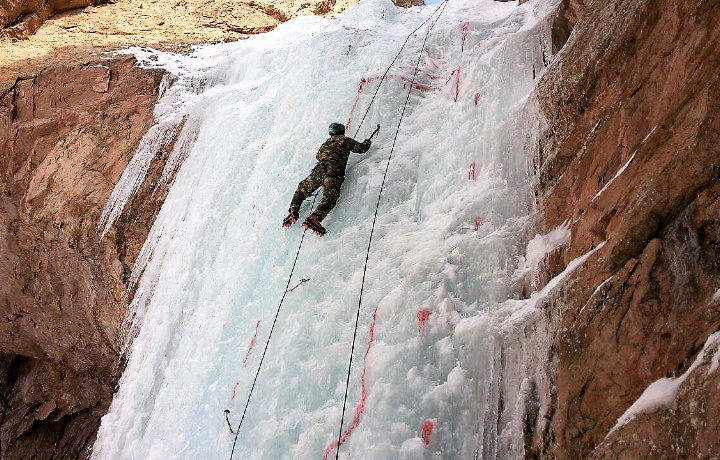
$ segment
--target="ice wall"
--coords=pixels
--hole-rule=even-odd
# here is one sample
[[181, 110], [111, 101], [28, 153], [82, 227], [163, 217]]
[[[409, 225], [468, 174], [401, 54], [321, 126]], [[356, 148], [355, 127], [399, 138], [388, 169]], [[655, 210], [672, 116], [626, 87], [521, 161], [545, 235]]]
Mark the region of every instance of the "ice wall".
[[[533, 213], [530, 165], [540, 121], [531, 93], [549, 58], [550, 22], [557, 0], [533, 0], [521, 6], [487, 0], [451, 0], [431, 32], [425, 50], [420, 49], [427, 25], [412, 37], [381, 88], [357, 139], [365, 138], [379, 122], [383, 128], [367, 155], [351, 157], [340, 203], [325, 220], [328, 236], [306, 235], [291, 285], [309, 279], [287, 295], [239, 436], [234, 459], [320, 459], [337, 436], [366, 246], [382, 176], [418, 53], [423, 53], [417, 89], [412, 92], [382, 197], [370, 257], [351, 381], [346, 429], [361, 398], [361, 375], [365, 375], [366, 400], [359, 423], [340, 450], [340, 458], [374, 459], [522, 458], [524, 406], [502, 399], [503, 386], [519, 401], [530, 393], [526, 369], [503, 369], [503, 339], [535, 311], [532, 301], [520, 301], [516, 270], [522, 263]], [[102, 424], [92, 456], [97, 459], [229, 459], [233, 438], [222, 413], [227, 408], [236, 427], [303, 231], [299, 224], [286, 231], [280, 226], [296, 184], [309, 172], [330, 121], [348, 121], [363, 77], [367, 78], [353, 115], [353, 133], [383, 73], [407, 35], [437, 9], [436, 5], [397, 10], [389, 0], [363, 0], [338, 20], [305, 17], [289, 21], [272, 32], [234, 43], [202, 48], [189, 58], [137, 50], [145, 65], [165, 67], [177, 76], [158, 107], [159, 124], [183, 119], [180, 146], [170, 168], [182, 164], [139, 259], [133, 278], [138, 283], [129, 324], [134, 339], [118, 392]], [[136, 178], [129, 172], [111, 207], [121, 206]], [[423, 437], [422, 426], [428, 420], [434, 429]], [[367, 348], [374, 317], [373, 342]]]

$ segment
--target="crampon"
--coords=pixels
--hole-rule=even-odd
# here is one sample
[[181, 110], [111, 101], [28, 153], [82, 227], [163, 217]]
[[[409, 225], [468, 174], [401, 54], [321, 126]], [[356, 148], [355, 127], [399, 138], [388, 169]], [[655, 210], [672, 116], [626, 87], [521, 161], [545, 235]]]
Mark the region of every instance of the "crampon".
[[317, 215], [311, 213], [306, 219], [303, 223], [303, 227], [310, 230], [314, 231], [317, 235], [322, 237], [326, 234], [326, 230], [321, 224], [319, 219]]
[[284, 218], [283, 222], [283, 226], [287, 228], [288, 227], [289, 227], [296, 222], [299, 218], [299, 210], [296, 208], [292, 207], [289, 209], [289, 213], [288, 216]]

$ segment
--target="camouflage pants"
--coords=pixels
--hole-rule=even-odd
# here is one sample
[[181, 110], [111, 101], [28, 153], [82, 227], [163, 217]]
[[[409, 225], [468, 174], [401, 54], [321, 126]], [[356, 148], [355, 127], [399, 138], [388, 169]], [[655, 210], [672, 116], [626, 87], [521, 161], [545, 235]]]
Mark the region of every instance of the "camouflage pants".
[[313, 213], [319, 215], [321, 221], [334, 208], [340, 195], [341, 187], [345, 177], [330, 176], [326, 174], [326, 167], [323, 163], [318, 163], [307, 177], [299, 183], [298, 187], [292, 199], [290, 206], [299, 208], [304, 200], [317, 190], [321, 185], [323, 188], [322, 200]]

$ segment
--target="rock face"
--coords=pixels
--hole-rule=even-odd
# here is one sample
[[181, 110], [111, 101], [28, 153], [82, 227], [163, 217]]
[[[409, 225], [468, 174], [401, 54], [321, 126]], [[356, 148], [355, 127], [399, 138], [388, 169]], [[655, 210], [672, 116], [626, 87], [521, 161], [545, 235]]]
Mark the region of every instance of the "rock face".
[[656, 379], [682, 376], [693, 363], [709, 336], [720, 329], [720, 183], [720, 2], [696, 0], [609, 0], [580, 4], [566, 1], [563, 27], [575, 27], [559, 59], [544, 76], [537, 93], [550, 127], [542, 151], [538, 196], [548, 230], [567, 223], [572, 231], [572, 240], [552, 271], [555, 276], [573, 259], [606, 242], [568, 281], [560, 301], [551, 307], [561, 319], [556, 337], [558, 366], [555, 384], [557, 400], [546, 457], [562, 459], [595, 458], [715, 458], [720, 452], [720, 429], [714, 421], [720, 416], [720, 374], [708, 373], [717, 345], [703, 352], [701, 365], [693, 369], [682, 384], [676, 398], [638, 416], [610, 434], [618, 419]]
[[0, 188], [0, 280], [0, 428], [0, 456], [3, 460], [37, 458], [83, 458], [85, 449], [91, 446], [101, 416], [105, 413], [120, 372], [118, 330], [127, 308], [126, 277], [163, 197], [145, 196], [133, 202], [122, 223], [102, 242], [96, 228], [102, 208], [139, 141], [152, 122], [152, 112], [162, 74], [133, 68], [134, 61], [128, 58], [108, 62], [90, 61], [84, 65], [46, 70], [29, 79], [18, 79], [13, 87], [0, 98]]
[[[249, 34], [269, 31], [288, 19], [303, 15], [319, 15], [333, 17], [354, 4], [357, 0], [311, 0], [299, 2], [292, 0], [244, 0], [240, 1], [220, 0], [96, 0], [1, 0], [0, 5], [0, 89], [3, 84], [2, 68], [18, 67], [25, 72], [30, 64], [27, 60], [44, 60], [46, 64], [55, 65], [69, 57], [80, 55], [83, 59], [91, 53], [130, 46], [149, 46], [177, 51], [193, 44], [240, 40]], [[53, 15], [70, 8], [74, 10]], [[411, 5], [419, 0], [407, 0]]]
[[[89, 32], [102, 35], [135, 35], [131, 41], [142, 41], [138, 35], [147, 37], [158, 42], [173, 41], [184, 43], [196, 41], [182, 35], [195, 35], [205, 27], [216, 30], [215, 40], [223, 39], [223, 32], [237, 38], [235, 34], [255, 33], [268, 31], [291, 17], [303, 14], [325, 14], [342, 10], [348, 6], [347, 0], [318, 0], [298, 3], [282, 0], [273, 2], [249, 0], [233, 2], [220, 0], [200, 1], [196, 0], [144, 2], [139, 0], [120, 0], [116, 1], [98, 0], [8, 0], [0, 4], [0, 38], [16, 40], [27, 38], [36, 33], [46, 20], [65, 11], [110, 3], [101, 9], [89, 10], [83, 14], [62, 18], [61, 23], [65, 29], [76, 35]], [[120, 23], [111, 19], [119, 17], [126, 18]], [[106, 29], [99, 27], [104, 21]]]
[[102, 3], [106, 0], [8, 0], [0, 4], [3, 8], [0, 11], [0, 36], [16, 39], [23, 38], [36, 32], [45, 20], [54, 14], [73, 9]]

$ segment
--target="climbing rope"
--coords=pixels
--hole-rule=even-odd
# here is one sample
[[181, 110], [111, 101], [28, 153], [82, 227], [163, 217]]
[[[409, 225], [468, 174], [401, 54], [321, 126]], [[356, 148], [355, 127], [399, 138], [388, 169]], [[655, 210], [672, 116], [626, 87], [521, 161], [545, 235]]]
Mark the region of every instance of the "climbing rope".
[[[369, 253], [378, 212], [380, 200], [400, 127], [418, 69], [422, 54], [422, 50], [416, 64], [414, 74], [397, 128], [381, 186], [376, 207], [365, 261], [360, 296], [356, 318], [345, 393], [336, 459], [339, 454], [340, 440], [346, 407], [352, 359], [356, 341], [359, 318], [360, 308], [366, 275]], [[306, 280], [302, 280], [299, 284], [290, 289], [292, 279], [307, 230], [304, 228], [283, 295], [277, 307], [264, 349], [244, 407], [240, 421], [234, 432], [234, 439], [230, 456], [230, 460], [232, 460], [240, 431], [246, 415], [270, 342], [283, 304], [287, 294], [302, 284]], [[444, 10], [447, 0], [445, 0], [428, 18], [409, 34], [395, 57], [384, 73], [358, 126], [355, 133], [356, 137], [374, 102], [381, 86], [391, 68], [394, 64], [412, 35], [433, 18], [439, 10], [440, 13], [426, 33], [422, 49], [430, 32]], [[225, 418], [232, 433], [232, 426], [229, 421], [229, 410], [225, 410]], [[317, 196], [316, 192], [310, 208], [314, 207]]]
[[[401, 47], [392, 61], [382, 76], [378, 85], [374, 92], [370, 102], [357, 128], [353, 137], [356, 137], [365, 120], [380, 89], [392, 66], [393, 66], [411, 37], [434, 17], [441, 9], [444, 10], [447, 0], [440, 3], [432, 14], [407, 36]], [[442, 11], [433, 23], [433, 26], [442, 13]], [[415, 74], [412, 78], [414, 83]], [[428, 34], [432, 28], [432, 27], [428, 30]], [[417, 72], [417, 66], [416, 68], [416, 74]], [[425, 38], [427, 39], [427, 34]], [[412, 89], [412, 84], [410, 86]]]
[[[271, 328], [252, 384], [244, 407], [240, 421], [234, 433], [234, 438], [230, 458], [232, 460], [240, 430], [246, 415], [257, 380], [273, 334], [279, 315], [281, 309], [287, 294], [305, 282], [304, 278], [297, 286], [290, 289], [290, 285], [303, 243], [307, 231], [307, 227], [303, 231], [288, 279], [286, 285], [283, 295], [277, 307]], [[316, 193], [311, 204], [311, 208], [314, 206], [317, 196]], [[227, 409], [225, 413], [227, 419], [229, 412]], [[230, 425], [229, 420], [227, 425]]]
[[[426, 23], [439, 11], [437, 18], [432, 23], [425, 35], [412, 78], [398, 123], [384, 173], [376, 205], [370, 234], [367, 247], [360, 292], [356, 314], [353, 337], [350, 354], [342, 412], [338, 437], [336, 454], [335, 459], [338, 460], [340, 449], [342, 442], [342, 430], [345, 416], [354, 351], [357, 337], [359, 319], [371, 245], [373, 238], [381, 198], [400, 128], [419, 68], [426, 42], [431, 31], [443, 12], [448, 0], [445, 0], [426, 21], [416, 29], [407, 37], [403, 46], [404, 47], [410, 37]], [[400, 51], [388, 68], [383, 76], [383, 80], [397, 59], [400, 53]], [[358, 131], [370, 108], [369, 106], [358, 128]], [[374, 100], [379, 88], [379, 86], [372, 98], [371, 105]]]

